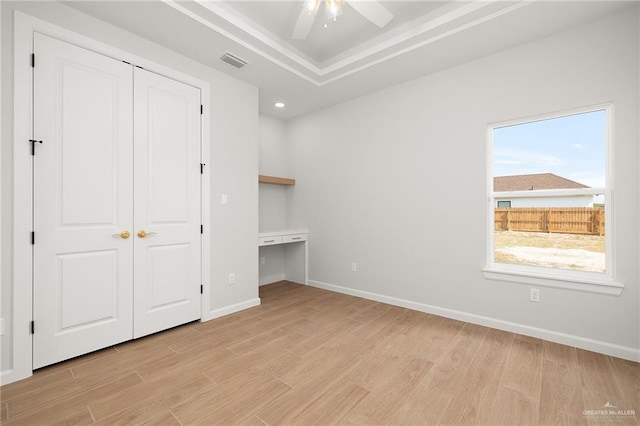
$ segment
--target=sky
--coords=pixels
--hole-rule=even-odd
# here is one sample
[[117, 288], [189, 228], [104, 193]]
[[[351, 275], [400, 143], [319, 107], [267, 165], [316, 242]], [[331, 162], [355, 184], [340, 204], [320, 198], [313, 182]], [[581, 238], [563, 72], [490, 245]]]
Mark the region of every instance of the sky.
[[606, 139], [606, 110], [591, 112], [493, 129], [493, 176], [503, 176], [549, 172], [573, 180], [591, 187], [605, 187]]

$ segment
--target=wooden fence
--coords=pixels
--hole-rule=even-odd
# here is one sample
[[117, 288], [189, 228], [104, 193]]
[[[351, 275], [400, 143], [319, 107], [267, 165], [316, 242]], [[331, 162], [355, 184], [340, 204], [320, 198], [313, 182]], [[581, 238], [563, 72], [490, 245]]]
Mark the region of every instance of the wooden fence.
[[495, 208], [495, 230], [504, 230], [537, 232], [583, 234], [601, 236], [605, 234], [605, 219], [604, 208], [600, 207], [546, 207], [542, 208]]

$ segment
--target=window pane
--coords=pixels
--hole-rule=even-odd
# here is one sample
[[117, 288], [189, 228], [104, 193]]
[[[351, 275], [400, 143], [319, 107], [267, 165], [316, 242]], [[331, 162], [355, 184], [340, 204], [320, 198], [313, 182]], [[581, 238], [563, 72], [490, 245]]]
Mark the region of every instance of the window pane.
[[[597, 272], [605, 273], [605, 235], [604, 194], [592, 195], [580, 194], [580, 189], [606, 188], [606, 110], [590, 112], [496, 128], [492, 130], [493, 150], [494, 244], [494, 262], [500, 263]], [[526, 191], [532, 195], [510, 199], [500, 199], [500, 193], [506, 191]], [[574, 194], [563, 196], [543, 192], [558, 189], [575, 189]]]
[[495, 262], [502, 263], [597, 272], [605, 273], [604, 207], [586, 208], [562, 208], [546, 207], [544, 208], [525, 208], [495, 209]]
[[[493, 177], [550, 173], [589, 187], [605, 187], [606, 111], [600, 110], [591, 112], [497, 128], [493, 129]], [[536, 187], [534, 182], [528, 188], [525, 182], [519, 182], [516, 190], [542, 189], [557, 189], [557, 182], [547, 182], [540, 180], [541, 187]]]

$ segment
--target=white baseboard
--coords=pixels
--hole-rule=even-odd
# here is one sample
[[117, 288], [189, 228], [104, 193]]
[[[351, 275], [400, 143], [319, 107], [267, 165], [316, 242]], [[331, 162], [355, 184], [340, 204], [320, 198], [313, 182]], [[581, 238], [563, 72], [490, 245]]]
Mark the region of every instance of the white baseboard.
[[359, 297], [409, 309], [484, 326], [550, 341], [628, 360], [640, 362], [640, 349], [633, 348], [554, 331], [511, 322], [474, 314], [449, 309], [379, 294], [325, 283], [319, 281], [309, 280], [308, 285], [327, 290]]
[[8, 369], [10, 370], [6, 370], [0, 371], [0, 385], [5, 385], [13, 382], [14, 381], [12, 377], [13, 375], [13, 369]]
[[236, 304], [213, 310], [207, 313], [203, 314], [201, 321], [207, 321], [224, 316], [238, 312], [252, 307], [259, 306], [261, 302], [260, 298], [255, 298]]
[[4, 370], [0, 372], [0, 385], [4, 385], [24, 379], [28, 378], [33, 374], [30, 370], [27, 374], [18, 375], [14, 369], [7, 369], [9, 370]]

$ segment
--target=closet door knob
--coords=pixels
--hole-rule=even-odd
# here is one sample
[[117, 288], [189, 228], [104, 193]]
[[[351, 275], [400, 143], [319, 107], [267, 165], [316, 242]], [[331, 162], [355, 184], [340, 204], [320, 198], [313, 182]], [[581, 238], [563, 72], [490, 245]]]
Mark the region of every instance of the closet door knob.
[[157, 233], [155, 232], [148, 232], [148, 233], [144, 230], [140, 230], [139, 232], [138, 230], [137, 236], [140, 238], [144, 238], [147, 236], [151, 235], [155, 235]]
[[119, 237], [123, 239], [126, 239], [130, 237], [130, 232], [125, 230], [126, 231], [123, 231], [118, 234], [112, 234], [112, 237]]

